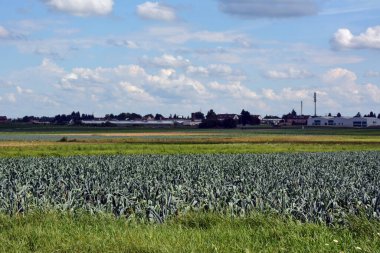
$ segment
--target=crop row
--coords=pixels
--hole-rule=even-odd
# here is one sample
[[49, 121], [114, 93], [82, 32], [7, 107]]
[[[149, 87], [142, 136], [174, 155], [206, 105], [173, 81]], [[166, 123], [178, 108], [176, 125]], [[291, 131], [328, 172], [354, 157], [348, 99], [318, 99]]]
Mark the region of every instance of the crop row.
[[206, 210], [234, 215], [244, 215], [253, 211], [267, 211], [290, 215], [302, 221], [316, 221], [330, 223], [343, 222], [348, 215], [363, 212], [370, 218], [380, 218], [380, 152], [345, 152], [340, 153], [271, 154], [261, 155], [246, 154], [236, 155], [142, 155], [120, 156], [81, 156], [61, 158], [56, 157], [42, 158], [12, 158], [0, 159], [0, 212], [9, 214], [26, 213], [32, 210], [55, 210], [70, 211], [85, 210], [93, 213], [106, 212], [113, 213], [117, 216], [132, 217], [163, 222], [167, 217], [191, 210]]

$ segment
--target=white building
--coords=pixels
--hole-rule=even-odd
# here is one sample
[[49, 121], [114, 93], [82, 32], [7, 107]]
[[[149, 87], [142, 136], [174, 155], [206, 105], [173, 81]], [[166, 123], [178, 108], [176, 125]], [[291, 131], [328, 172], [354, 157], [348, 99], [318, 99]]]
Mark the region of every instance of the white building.
[[308, 120], [308, 126], [320, 126], [339, 127], [369, 127], [380, 126], [380, 119], [372, 117], [310, 117]]

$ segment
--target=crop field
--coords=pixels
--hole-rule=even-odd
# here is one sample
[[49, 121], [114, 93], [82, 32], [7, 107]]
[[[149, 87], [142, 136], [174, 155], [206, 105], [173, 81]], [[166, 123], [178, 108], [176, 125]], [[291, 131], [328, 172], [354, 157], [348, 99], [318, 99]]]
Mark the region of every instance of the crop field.
[[304, 222], [309, 221], [320, 222], [329, 224], [344, 223], [347, 216], [363, 212], [370, 218], [380, 219], [380, 154], [376, 152], [351, 152], [338, 154], [327, 153], [311, 154], [233, 155], [121, 156], [4, 159], [0, 160], [0, 212], [12, 215], [37, 210], [59, 210], [64, 211], [85, 210], [91, 213], [112, 213], [117, 216], [132, 217], [163, 223], [167, 218], [183, 212], [203, 210], [234, 216], [243, 216], [258, 210], [278, 213], [291, 216]]
[[0, 252], [229, 252], [380, 252], [380, 130], [376, 129], [255, 129], [238, 130], [130, 129], [80, 129], [73, 131], [63, 127], [58, 129], [34, 129], [30, 133], [23, 128], [11, 132], [6, 129], [0, 133]]

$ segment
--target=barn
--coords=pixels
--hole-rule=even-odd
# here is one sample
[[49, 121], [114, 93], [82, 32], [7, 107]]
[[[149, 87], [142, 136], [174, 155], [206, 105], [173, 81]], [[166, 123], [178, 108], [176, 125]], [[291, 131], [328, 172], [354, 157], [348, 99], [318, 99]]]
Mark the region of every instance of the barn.
[[380, 119], [372, 117], [310, 117], [307, 124], [309, 126], [318, 126], [339, 127], [356, 127], [360, 128], [371, 127], [380, 126]]

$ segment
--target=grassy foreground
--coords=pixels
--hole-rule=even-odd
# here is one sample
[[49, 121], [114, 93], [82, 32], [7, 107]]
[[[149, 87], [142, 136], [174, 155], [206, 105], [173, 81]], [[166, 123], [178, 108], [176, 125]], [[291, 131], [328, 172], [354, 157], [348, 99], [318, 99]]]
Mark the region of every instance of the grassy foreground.
[[329, 227], [317, 224], [303, 224], [289, 219], [267, 214], [253, 214], [246, 218], [232, 218], [202, 213], [180, 216], [160, 225], [139, 223], [104, 215], [92, 216], [88, 214], [78, 214], [74, 215], [54, 213], [36, 213], [21, 217], [12, 217], [0, 215], [0, 252], [380, 252], [380, 222], [371, 222], [363, 218], [353, 218], [346, 227]]

